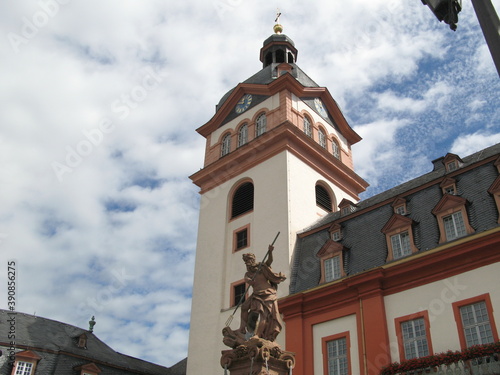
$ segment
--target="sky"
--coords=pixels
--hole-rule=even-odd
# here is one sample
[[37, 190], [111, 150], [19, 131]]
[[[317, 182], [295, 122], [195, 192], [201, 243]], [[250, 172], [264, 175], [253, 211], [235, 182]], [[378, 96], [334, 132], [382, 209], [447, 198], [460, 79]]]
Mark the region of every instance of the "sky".
[[[320, 86], [327, 87], [355, 131], [364, 139], [352, 148], [355, 171], [371, 184], [362, 200], [432, 170], [432, 160], [451, 152], [463, 157], [500, 141], [500, 81], [469, 0], [464, 0], [456, 32], [440, 21], [418, 0], [350, 0], [282, 1], [204, 0], [5, 0], [0, 3], [0, 171], [0, 308], [7, 308], [7, 263], [16, 263], [16, 310], [87, 328], [90, 317], [95, 315], [94, 333], [116, 351], [169, 367], [186, 357], [199, 204], [198, 189], [188, 177], [203, 167], [204, 139], [195, 130], [213, 117], [216, 103], [226, 92], [261, 69], [259, 54], [263, 41], [271, 35], [278, 6], [281, 12], [280, 22], [298, 50], [297, 64]], [[500, 0], [492, 1], [499, 10]]]

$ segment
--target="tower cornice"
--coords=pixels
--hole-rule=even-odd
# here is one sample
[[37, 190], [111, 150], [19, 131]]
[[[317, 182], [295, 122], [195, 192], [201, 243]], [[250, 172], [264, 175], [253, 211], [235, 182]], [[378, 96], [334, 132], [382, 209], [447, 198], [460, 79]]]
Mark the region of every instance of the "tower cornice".
[[239, 175], [255, 166], [284, 151], [288, 151], [329, 180], [333, 182], [348, 194], [352, 195], [355, 199], [359, 199], [358, 194], [364, 191], [369, 184], [359, 176], [351, 169], [330, 154], [324, 152], [324, 149], [309, 138], [291, 122], [286, 121], [252, 141], [190, 176], [191, 180], [201, 189], [200, 193], [202, 194]]

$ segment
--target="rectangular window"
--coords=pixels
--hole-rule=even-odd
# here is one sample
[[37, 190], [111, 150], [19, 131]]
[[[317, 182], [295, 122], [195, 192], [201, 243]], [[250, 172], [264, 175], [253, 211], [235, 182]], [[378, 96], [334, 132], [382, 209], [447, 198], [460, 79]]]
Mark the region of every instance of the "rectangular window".
[[465, 224], [462, 216], [462, 212], [459, 211], [447, 216], [443, 217], [443, 221], [445, 232], [446, 238], [448, 241], [460, 237], [467, 235]]
[[391, 242], [393, 254], [393, 259], [397, 259], [411, 254], [411, 250], [410, 239], [409, 233], [407, 231], [391, 236]]
[[457, 169], [458, 168], [458, 164], [457, 161], [452, 161], [450, 162], [446, 165], [448, 173], [449, 172], [451, 172]]
[[475, 345], [485, 344], [494, 342], [494, 340], [487, 308], [485, 301], [478, 301], [480, 302], [460, 307], [460, 312], [465, 338], [467, 348], [468, 347]]
[[340, 241], [341, 239], [341, 234], [340, 230], [338, 230], [331, 233], [331, 239], [334, 241]]
[[405, 359], [410, 359], [423, 357], [429, 355], [429, 349], [427, 339], [425, 324], [424, 318], [420, 318], [408, 321], [401, 322], [401, 330], [404, 349]]
[[248, 233], [247, 228], [244, 229], [236, 233], [236, 249], [238, 250], [247, 247], [248, 241]]
[[17, 364], [16, 373], [14, 374], [19, 375], [30, 375], [32, 370], [33, 364], [28, 362], [18, 362]]
[[340, 258], [340, 256], [334, 256], [334, 257], [326, 259], [324, 262], [325, 272], [325, 282], [328, 282], [337, 279], [341, 277]]
[[246, 283], [240, 283], [242, 284], [237, 284], [233, 286], [233, 290], [234, 300], [232, 306], [236, 306], [237, 305], [241, 302], [242, 303], [245, 301]]
[[346, 337], [341, 338], [329, 341], [326, 344], [328, 375], [348, 375], [349, 373], [348, 367], [347, 346]]
[[445, 194], [455, 195], [455, 188], [452, 184], [451, 186], [448, 186], [444, 188], [444, 190]]
[[399, 214], [400, 215], [405, 215], [406, 213], [405, 205], [400, 205], [395, 208], [395, 213]]

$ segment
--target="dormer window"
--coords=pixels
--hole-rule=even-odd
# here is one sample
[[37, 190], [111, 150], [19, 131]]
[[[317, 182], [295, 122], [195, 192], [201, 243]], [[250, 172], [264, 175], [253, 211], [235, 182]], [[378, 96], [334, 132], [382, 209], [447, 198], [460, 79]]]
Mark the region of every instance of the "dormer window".
[[103, 371], [94, 363], [89, 363], [84, 365], [78, 366], [74, 368], [78, 373], [80, 375], [98, 375]]
[[[498, 176], [488, 190], [488, 193], [492, 195], [495, 201], [497, 208], [498, 212], [500, 212], [500, 176]], [[500, 223], [500, 214], [496, 222]]]
[[419, 250], [415, 245], [412, 228], [413, 220], [406, 216], [402, 216], [395, 213], [382, 229], [382, 233], [386, 234], [386, 241], [388, 249], [387, 261], [399, 259], [417, 252]]
[[348, 251], [341, 243], [330, 240], [328, 240], [319, 251], [317, 254], [321, 261], [321, 274], [320, 283], [329, 282], [347, 276], [343, 266], [344, 262], [344, 251]]
[[83, 333], [78, 337], [78, 341], [77, 345], [79, 348], [83, 348], [86, 349], [87, 347], [87, 336]]
[[356, 204], [355, 204], [349, 200], [345, 199], [344, 199], [340, 202], [339, 206], [342, 216], [347, 215], [355, 211], [356, 207]]
[[443, 162], [444, 166], [445, 165], [446, 170], [448, 173], [452, 172], [456, 170], [460, 167], [462, 166], [463, 162], [459, 156], [455, 154], [449, 153], [444, 157]]
[[451, 178], [445, 178], [441, 184], [440, 185], [441, 188], [444, 195], [445, 194], [456, 195], [457, 193], [456, 184], [455, 179]]
[[15, 374], [18, 375], [30, 375], [32, 374], [33, 364], [29, 362], [18, 361], [16, 366], [16, 370]]
[[330, 233], [330, 237], [332, 240], [337, 242], [341, 240], [342, 238], [341, 226], [338, 224], [334, 224], [330, 227], [329, 231]]
[[405, 215], [408, 214], [407, 203], [405, 199], [403, 198], [396, 198], [392, 204], [393, 209], [394, 213], [401, 215]]
[[431, 212], [436, 216], [440, 231], [440, 238], [439, 243], [447, 242], [466, 235], [474, 233], [474, 229], [470, 226], [467, 213], [466, 206], [467, 202], [466, 199], [453, 195], [446, 194], [435, 207]]
[[12, 371], [12, 375], [31, 375], [35, 374], [36, 367], [41, 357], [37, 355], [37, 354], [30, 350], [25, 351], [16, 353], [15, 356], [15, 360], [14, 365]]
[[458, 169], [458, 165], [457, 161], [454, 160], [446, 164], [446, 168], [448, 172], [451, 172], [457, 169]]

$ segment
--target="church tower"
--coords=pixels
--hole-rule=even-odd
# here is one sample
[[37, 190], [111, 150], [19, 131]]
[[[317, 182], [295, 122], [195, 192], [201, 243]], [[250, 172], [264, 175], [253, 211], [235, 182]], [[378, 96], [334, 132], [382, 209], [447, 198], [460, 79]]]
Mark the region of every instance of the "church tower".
[[[283, 34], [281, 25], [275, 24], [275, 33], [265, 40], [260, 51], [261, 70], [225, 94], [219, 102], [213, 117], [197, 130], [206, 140], [204, 167], [190, 177], [200, 190], [201, 197], [188, 358], [188, 375], [204, 374], [213, 375], [222, 373], [219, 363], [220, 354], [224, 347], [221, 333], [245, 289], [243, 278], [246, 269], [242, 259], [244, 253], [254, 253], [258, 261], [262, 260], [270, 243], [279, 235], [275, 243], [273, 270], [284, 273], [288, 277], [297, 235], [302, 230], [329, 213], [337, 210], [340, 202], [356, 203], [368, 184], [353, 171], [351, 146], [362, 139], [349, 125], [327, 88], [319, 86], [296, 65], [298, 51], [290, 38]], [[280, 284], [277, 296], [282, 297], [288, 294], [288, 281]], [[239, 328], [239, 310], [231, 324], [233, 329]], [[286, 332], [282, 332], [277, 341], [283, 343]]]

